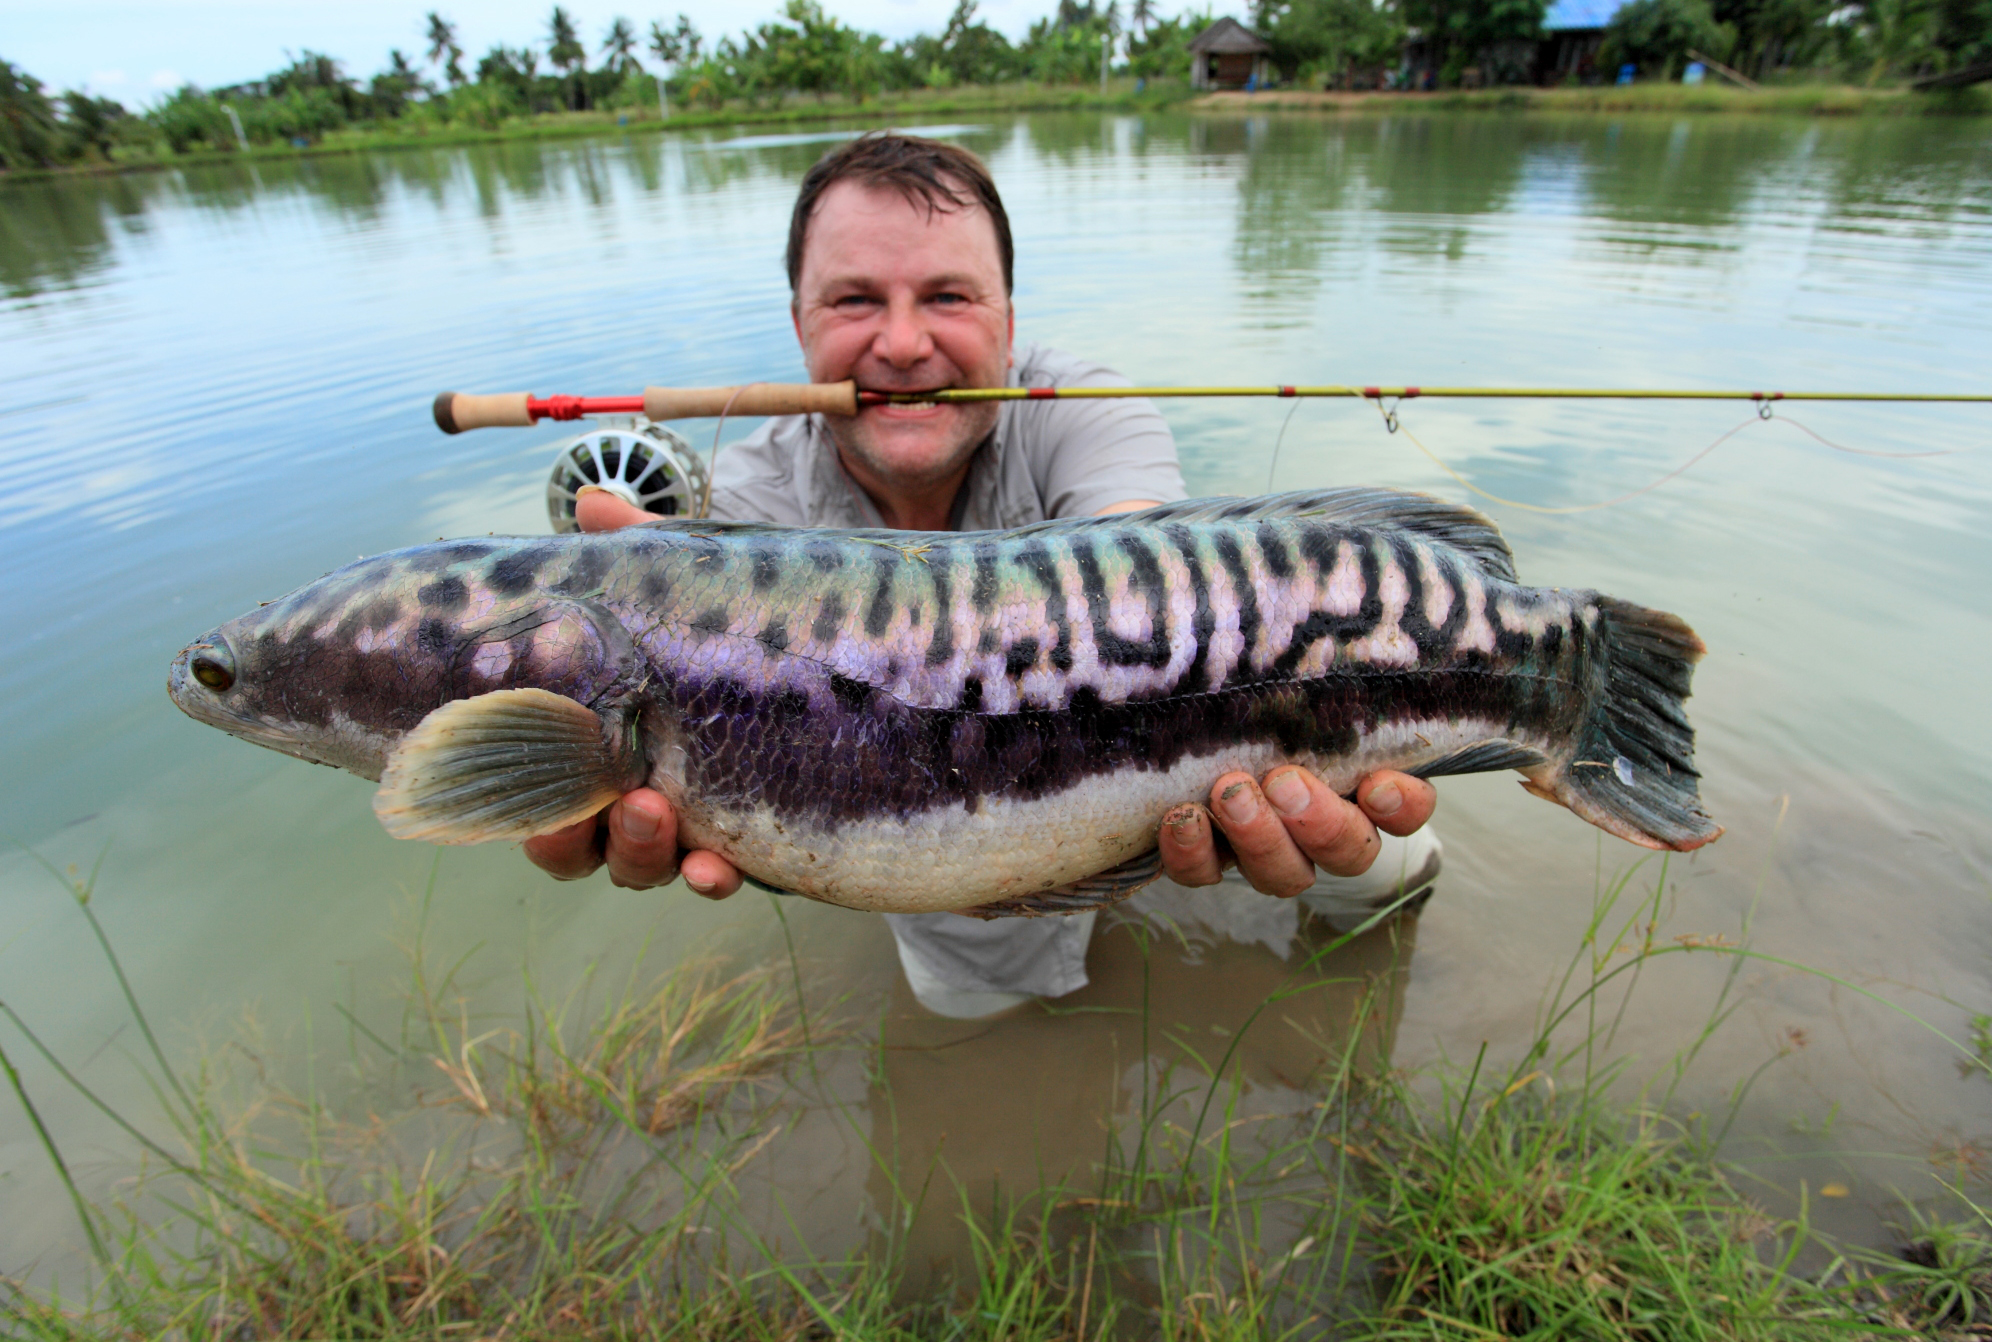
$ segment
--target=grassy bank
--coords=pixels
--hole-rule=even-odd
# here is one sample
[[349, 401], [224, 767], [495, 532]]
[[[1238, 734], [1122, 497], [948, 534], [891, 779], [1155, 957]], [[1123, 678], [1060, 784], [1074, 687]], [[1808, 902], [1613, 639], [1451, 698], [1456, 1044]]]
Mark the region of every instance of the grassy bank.
[[1992, 94], [1984, 86], [1922, 94], [1902, 87], [1878, 88], [1823, 84], [1768, 86], [1756, 92], [1719, 84], [1642, 83], [1623, 86], [1525, 88], [1409, 93], [1279, 91], [1253, 94], [1229, 93], [1206, 95], [1187, 104], [1192, 110], [1218, 112], [1281, 110], [1350, 113], [1400, 112], [1411, 109], [1460, 112], [1772, 114], [1834, 116], [1992, 115]]
[[304, 145], [268, 144], [184, 152], [122, 150], [115, 159], [47, 169], [21, 169], [0, 173], [0, 182], [148, 170], [209, 163], [285, 161], [319, 156], [529, 140], [555, 140], [617, 134], [736, 128], [803, 128], [830, 124], [908, 124], [949, 118], [1050, 111], [1150, 111], [1181, 103], [1189, 94], [1183, 85], [1162, 80], [1138, 90], [1132, 80], [1120, 79], [1106, 87], [1025, 83], [905, 91], [861, 99], [796, 95], [773, 101], [731, 102], [718, 107], [673, 108], [667, 119], [654, 106], [618, 111], [567, 112], [508, 118], [490, 125], [413, 115], [374, 125], [337, 130]]
[[1118, 79], [1103, 92], [1092, 85], [1013, 84], [916, 90], [856, 100], [795, 95], [783, 100], [674, 109], [667, 121], [654, 106], [617, 112], [573, 112], [515, 117], [488, 126], [413, 115], [378, 125], [337, 130], [305, 145], [273, 144], [185, 152], [120, 150], [114, 159], [47, 169], [18, 169], [0, 174], [0, 182], [150, 170], [202, 164], [281, 161], [393, 150], [689, 130], [799, 129], [829, 125], [898, 125], [1018, 113], [1063, 111], [1152, 112], [1174, 107], [1209, 113], [1301, 112], [1343, 114], [1422, 112], [1524, 112], [1578, 114], [1667, 113], [1851, 116], [1992, 115], [1992, 93], [1981, 87], [1924, 94], [1901, 88], [1807, 85], [1769, 87], [1755, 94], [1723, 85], [1642, 84], [1588, 88], [1515, 88], [1427, 93], [1353, 93], [1289, 91], [1209, 94], [1194, 98], [1178, 81], [1154, 81], [1138, 91], [1132, 80]]
[[[887, 1133], [864, 1123], [825, 1075], [854, 1058], [883, 1084], [866, 1030], [788, 971], [687, 964], [584, 1012], [572, 1001], [537, 1000], [514, 1031], [474, 1034], [450, 979], [417, 947], [401, 1037], [390, 1040], [349, 1018], [354, 1104], [276, 1088], [260, 1065], [170, 1070], [135, 999], [127, 1002], [148, 1049], [165, 1130], [127, 1125], [142, 1160], [114, 1206], [75, 1205], [97, 1261], [89, 1286], [58, 1293], [0, 1281], [0, 1332], [20, 1338], [524, 1337], [957, 1339], [1211, 1338], [1642, 1338], [1974, 1337], [1992, 1320], [1992, 1222], [1966, 1200], [1963, 1220], [1913, 1222], [1900, 1255], [1833, 1256], [1798, 1219], [1776, 1220], [1737, 1189], [1704, 1129], [1668, 1118], [1667, 1093], [1630, 1105], [1611, 1103], [1610, 1030], [1643, 966], [1664, 955], [1737, 952], [1707, 938], [1655, 939], [1664, 871], [1649, 898], [1627, 900], [1628, 881], [1605, 892], [1564, 985], [1550, 993], [1537, 1034], [1499, 1068], [1487, 1053], [1459, 1071], [1404, 1078], [1360, 1046], [1391, 993], [1374, 983], [1299, 1113], [1250, 1115], [1227, 1053], [1146, 1079], [1085, 1185], [1015, 1189], [990, 1213], [976, 1213], [941, 1171], [897, 1168]], [[755, 1171], [813, 1115], [852, 1131], [883, 1175], [869, 1233], [855, 1249], [823, 1256], [748, 1202]], [[961, 1202], [972, 1254], [953, 1276], [909, 1287], [913, 1211], [933, 1198]], [[40, 1048], [29, 1023], [8, 1011], [17, 1041]], [[1323, 937], [1311, 961], [1348, 940]]]

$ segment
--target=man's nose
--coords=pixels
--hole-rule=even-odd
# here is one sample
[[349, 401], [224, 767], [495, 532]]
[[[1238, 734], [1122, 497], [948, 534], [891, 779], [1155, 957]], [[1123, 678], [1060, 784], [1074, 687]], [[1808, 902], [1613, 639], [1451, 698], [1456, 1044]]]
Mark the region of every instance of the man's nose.
[[930, 358], [935, 349], [932, 336], [919, 305], [911, 301], [898, 300], [888, 304], [882, 328], [874, 339], [873, 352], [877, 357], [895, 367], [909, 367]]

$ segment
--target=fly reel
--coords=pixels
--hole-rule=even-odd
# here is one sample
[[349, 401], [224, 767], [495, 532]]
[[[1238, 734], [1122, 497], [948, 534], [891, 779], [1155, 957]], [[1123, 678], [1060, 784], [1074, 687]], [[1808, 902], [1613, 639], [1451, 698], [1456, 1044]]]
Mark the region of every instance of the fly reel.
[[634, 418], [616, 418], [562, 443], [552, 467], [546, 494], [549, 520], [556, 534], [578, 531], [575, 513], [577, 495], [584, 485], [602, 487], [646, 511], [673, 518], [695, 516], [707, 492], [707, 470], [685, 437], [663, 425]]

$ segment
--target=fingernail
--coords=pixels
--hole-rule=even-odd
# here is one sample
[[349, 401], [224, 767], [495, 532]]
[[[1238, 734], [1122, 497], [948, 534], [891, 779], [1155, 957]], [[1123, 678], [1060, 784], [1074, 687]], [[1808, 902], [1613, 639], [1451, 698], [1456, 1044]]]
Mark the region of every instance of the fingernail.
[[1297, 771], [1289, 770], [1280, 773], [1268, 780], [1264, 787], [1265, 795], [1284, 816], [1296, 816], [1306, 809], [1313, 798]]
[[1222, 792], [1219, 801], [1228, 820], [1235, 824], [1248, 824], [1256, 818], [1259, 810], [1257, 801], [1250, 784], [1241, 782], [1233, 785]]
[[684, 882], [695, 891], [703, 895], [708, 894], [714, 889], [715, 883], [701, 881], [689, 875], [683, 875]]
[[620, 809], [618, 827], [624, 839], [634, 843], [649, 843], [658, 838], [662, 825], [662, 817], [626, 804]]
[[1368, 793], [1363, 803], [1364, 809], [1374, 815], [1388, 816], [1398, 811], [1404, 802], [1401, 790], [1395, 783], [1387, 782], [1378, 786]]
[[577, 502], [580, 498], [592, 493], [612, 493], [600, 485], [590, 484], [583, 484], [576, 492]]
[[1200, 808], [1193, 806], [1183, 806], [1170, 811], [1164, 818], [1164, 823], [1168, 826], [1179, 841], [1190, 841], [1195, 837], [1200, 827], [1201, 813]]

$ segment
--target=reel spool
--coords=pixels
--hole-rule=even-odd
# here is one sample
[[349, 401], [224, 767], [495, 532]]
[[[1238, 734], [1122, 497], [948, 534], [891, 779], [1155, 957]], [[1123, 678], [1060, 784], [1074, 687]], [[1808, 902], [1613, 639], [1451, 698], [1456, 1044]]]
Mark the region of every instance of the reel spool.
[[684, 517], [695, 515], [707, 491], [707, 468], [684, 437], [664, 425], [642, 420], [617, 418], [562, 443], [552, 467], [546, 494], [549, 520], [555, 533], [576, 532], [575, 507], [578, 491], [587, 484], [603, 487], [642, 509], [665, 516]]

